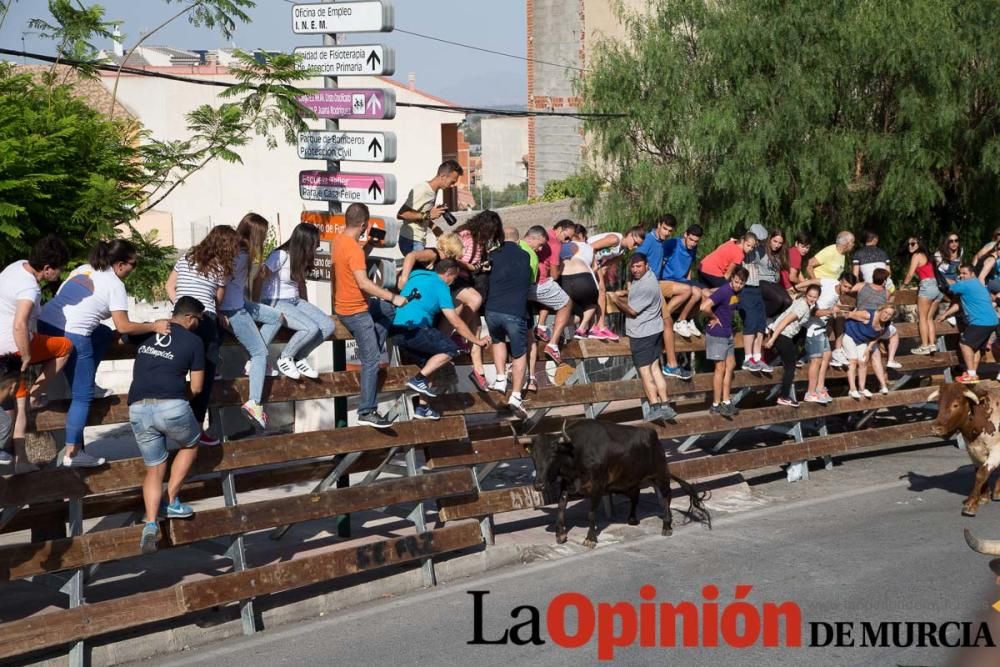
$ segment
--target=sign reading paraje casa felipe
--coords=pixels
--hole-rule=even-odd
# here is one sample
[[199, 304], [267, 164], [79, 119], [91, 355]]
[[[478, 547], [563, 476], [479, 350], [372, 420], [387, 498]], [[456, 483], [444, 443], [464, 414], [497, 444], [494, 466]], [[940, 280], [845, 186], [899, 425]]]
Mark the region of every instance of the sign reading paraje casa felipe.
[[353, 89], [340, 88], [319, 90], [298, 98], [299, 104], [312, 111], [321, 119], [367, 119], [371, 120], [394, 119], [396, 109], [396, 100], [394, 91], [382, 89]]
[[396, 139], [393, 132], [353, 132], [309, 130], [298, 133], [298, 156], [303, 159], [318, 159], [334, 161], [353, 161], [386, 163], [396, 161]]
[[294, 50], [294, 54], [302, 59], [297, 65], [299, 69], [316, 71], [326, 76], [392, 75], [395, 71], [395, 57], [393, 49], [379, 45], [358, 45], [353, 46], [319, 47], [299, 47]]
[[292, 8], [292, 25], [294, 34], [318, 34], [360, 32], [388, 32], [394, 29], [394, 10], [392, 4], [386, 0], [366, 0], [364, 1], [297, 4]]
[[396, 202], [396, 186], [395, 177], [390, 175], [359, 174], [319, 171], [301, 171], [299, 176], [300, 190], [300, 197], [307, 200], [330, 201], [345, 203], [362, 203], [370, 205], [390, 205]]

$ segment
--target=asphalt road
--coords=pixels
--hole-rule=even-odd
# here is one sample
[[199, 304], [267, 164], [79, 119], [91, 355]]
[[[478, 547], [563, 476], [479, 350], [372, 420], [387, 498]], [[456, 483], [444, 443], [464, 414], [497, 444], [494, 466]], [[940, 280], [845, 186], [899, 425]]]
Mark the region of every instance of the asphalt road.
[[[578, 649], [556, 646], [546, 628], [546, 609], [553, 598], [564, 592], [580, 592], [592, 601], [640, 603], [640, 587], [654, 585], [656, 602], [704, 602], [702, 587], [713, 583], [719, 590], [719, 615], [733, 599], [737, 583], [754, 587], [747, 599], [758, 611], [766, 601], [794, 601], [802, 611], [802, 648], [764, 648], [758, 643], [748, 648], [627, 648], [614, 651], [615, 663], [634, 665], [945, 665], [956, 659], [956, 649], [909, 647], [810, 647], [810, 623], [905, 621], [974, 623], [1000, 615], [988, 608], [1000, 595], [987, 558], [974, 553], [963, 543], [962, 528], [971, 525], [980, 536], [1000, 537], [1000, 503], [984, 507], [976, 520], [961, 519], [957, 510], [971, 470], [958, 452], [934, 449], [941, 473], [916, 485], [889, 475], [872, 484], [871, 475], [840, 475], [839, 480], [863, 479], [851, 488], [827, 486], [819, 496], [768, 503], [760, 508], [718, 517], [711, 531], [695, 525], [680, 526], [670, 538], [651, 536], [604, 546], [585, 554], [508, 569], [340, 613], [333, 617], [306, 622], [163, 659], [159, 665], [211, 664], [215, 667], [255, 665], [572, 665], [597, 663], [597, 635]], [[539, 608], [542, 645], [468, 645], [474, 636], [472, 590], [490, 592], [483, 599], [483, 637], [494, 640], [513, 624], [529, 619], [527, 610], [511, 621], [511, 610], [522, 604]], [[575, 632], [575, 612], [568, 613], [567, 633]], [[862, 629], [856, 624], [852, 636], [860, 644]], [[949, 642], [961, 635], [951, 628]]]

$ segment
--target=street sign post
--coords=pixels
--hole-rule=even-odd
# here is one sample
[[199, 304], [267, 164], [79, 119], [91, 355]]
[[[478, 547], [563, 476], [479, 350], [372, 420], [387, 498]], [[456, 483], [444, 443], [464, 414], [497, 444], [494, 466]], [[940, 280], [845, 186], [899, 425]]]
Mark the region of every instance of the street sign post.
[[307, 200], [334, 201], [348, 204], [355, 203], [362, 203], [370, 205], [390, 205], [396, 202], [396, 184], [395, 177], [391, 175], [365, 174], [318, 171], [301, 171], [299, 176], [300, 190], [300, 197]]
[[294, 50], [294, 54], [303, 58], [297, 67], [304, 70], [314, 70], [324, 75], [344, 76], [377, 75], [391, 76], [395, 71], [395, 57], [393, 49], [379, 45], [357, 45], [359, 46], [315, 47], [299, 47]]
[[298, 156], [303, 159], [312, 159], [388, 163], [394, 162], [396, 158], [396, 138], [393, 132], [338, 132], [311, 130], [298, 133]]
[[363, 0], [365, 1], [297, 4], [292, 8], [292, 26], [294, 34], [328, 34], [358, 32], [391, 32], [394, 27], [394, 9], [392, 3], [385, 0]]
[[354, 89], [338, 88], [320, 90], [298, 98], [299, 104], [312, 111], [321, 119], [358, 119], [379, 120], [395, 118], [396, 109], [395, 91], [383, 89]]

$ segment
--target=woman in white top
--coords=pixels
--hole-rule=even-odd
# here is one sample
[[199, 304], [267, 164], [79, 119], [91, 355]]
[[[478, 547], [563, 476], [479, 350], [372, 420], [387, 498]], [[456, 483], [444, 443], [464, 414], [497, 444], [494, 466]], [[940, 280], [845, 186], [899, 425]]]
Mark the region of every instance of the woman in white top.
[[[261, 285], [260, 300], [280, 311], [285, 319], [285, 325], [296, 331], [280, 354], [276, 365], [279, 371], [294, 380], [303, 376], [314, 379], [320, 376], [305, 359], [318, 345], [334, 334], [335, 326], [333, 319], [319, 308], [306, 300], [306, 277], [314, 269], [315, 254], [320, 238], [319, 229], [312, 224], [301, 223], [296, 226], [287, 242], [270, 253], [258, 276], [258, 281]], [[260, 329], [265, 345], [270, 344], [280, 327], [267, 324]]]
[[573, 255], [564, 261], [562, 272], [558, 280], [560, 285], [570, 298], [574, 306], [574, 314], [580, 317], [580, 322], [575, 332], [575, 338], [580, 339], [588, 338], [603, 339], [599, 334], [590, 331], [590, 324], [596, 314], [599, 296], [599, 289], [597, 279], [594, 273], [594, 250], [586, 243], [586, 228], [577, 224], [573, 244]]
[[90, 254], [89, 263], [76, 268], [61, 286], [54, 298], [42, 307], [38, 325], [39, 333], [51, 336], [64, 336], [74, 344], [64, 371], [71, 388], [71, 401], [66, 418], [65, 452], [58, 464], [65, 467], [95, 467], [105, 464], [105, 459], [92, 456], [83, 451], [83, 434], [93, 396], [97, 368], [114, 336], [112, 330], [100, 322], [111, 317], [118, 334], [135, 335], [154, 332], [163, 335], [170, 334], [170, 320], [160, 320], [150, 323], [134, 323], [128, 317], [128, 295], [123, 281], [134, 269], [137, 263], [136, 248], [127, 240], [100, 241]]

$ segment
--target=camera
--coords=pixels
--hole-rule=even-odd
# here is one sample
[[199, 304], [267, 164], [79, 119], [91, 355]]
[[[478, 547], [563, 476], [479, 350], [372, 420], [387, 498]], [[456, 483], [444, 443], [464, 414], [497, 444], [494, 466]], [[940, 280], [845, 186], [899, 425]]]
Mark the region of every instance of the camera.
[[446, 210], [442, 214], [443, 219], [447, 222], [449, 226], [453, 226], [457, 224], [457, 220], [451, 212]]
[[415, 287], [405, 298], [410, 302], [422, 299], [419, 291]]
[[382, 229], [375, 227], [369, 228], [368, 234], [369, 238], [378, 241], [384, 241], [386, 237], [386, 231]]

